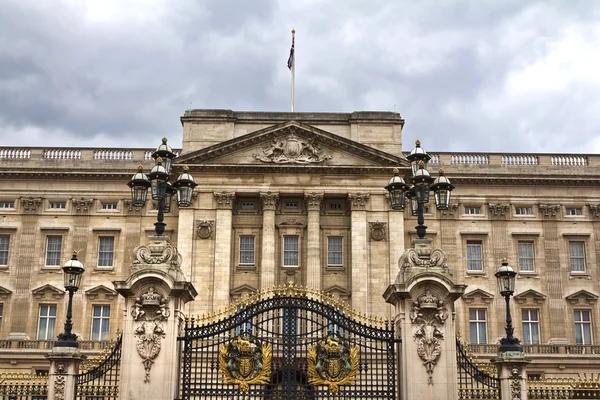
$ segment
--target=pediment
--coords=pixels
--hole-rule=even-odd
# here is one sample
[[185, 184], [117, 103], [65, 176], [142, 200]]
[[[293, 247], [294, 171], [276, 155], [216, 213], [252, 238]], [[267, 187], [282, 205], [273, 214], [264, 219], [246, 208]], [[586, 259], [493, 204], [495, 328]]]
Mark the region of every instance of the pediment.
[[494, 299], [494, 295], [488, 292], [481, 289], [475, 289], [463, 295], [462, 298], [467, 304], [475, 303], [484, 304], [489, 304]]
[[338, 170], [358, 168], [373, 169], [403, 167], [408, 168], [409, 164], [406, 159], [384, 152], [324, 130], [294, 121], [289, 121], [284, 123], [265, 128], [230, 140], [225, 141], [179, 157], [173, 163], [177, 165], [200, 166], [206, 167], [217, 166], [221, 168], [247, 166], [245, 167], [265, 168], [300, 167], [321, 169], [334, 167]]
[[324, 290], [323, 292], [328, 295], [331, 295], [340, 299], [344, 301], [348, 301], [351, 296], [351, 292], [348, 290], [344, 288], [337, 285], [334, 285]]
[[519, 294], [514, 296], [515, 301], [516, 301], [520, 304], [531, 303], [540, 304], [544, 302], [547, 296], [542, 293], [532, 289], [529, 289]]
[[52, 298], [57, 299], [61, 298], [65, 293], [65, 291], [58, 288], [49, 284], [44, 285], [32, 290], [32, 294], [38, 299], [48, 298], [48, 299]]
[[566, 300], [573, 305], [578, 305], [576, 304], [585, 305], [591, 305], [597, 302], [597, 301], [600, 296], [585, 290], [580, 290], [568, 296], [566, 296]]
[[12, 291], [4, 287], [0, 286], [0, 299], [2, 299], [3, 300], [8, 298], [12, 293]]
[[238, 300], [249, 296], [249, 295], [257, 292], [257, 289], [254, 288], [248, 285], [244, 284], [235, 288], [230, 291], [230, 294], [234, 300]]
[[115, 298], [117, 294], [117, 292], [103, 285], [99, 285], [85, 291], [85, 294], [92, 300], [96, 299], [100, 299], [111, 300]]

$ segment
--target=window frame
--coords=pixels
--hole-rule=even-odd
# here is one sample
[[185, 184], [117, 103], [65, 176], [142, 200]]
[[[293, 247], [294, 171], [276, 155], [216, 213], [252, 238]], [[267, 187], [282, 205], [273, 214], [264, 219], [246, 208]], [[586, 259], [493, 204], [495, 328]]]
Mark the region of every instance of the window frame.
[[[326, 235], [327, 247], [327, 268], [337, 269], [344, 268], [344, 263], [345, 259], [344, 254], [345, 249], [344, 242], [344, 235]], [[330, 244], [330, 239], [334, 239], [332, 238], [339, 239], [339, 243], [340, 247], [339, 250], [335, 249], [334, 251], [330, 249], [331, 242]], [[339, 254], [340, 263], [331, 263], [331, 254]]]
[[[573, 310], [574, 324], [575, 343], [578, 345], [594, 345], [593, 324], [593, 312], [591, 309], [587, 309], [576, 308]], [[577, 335], [578, 325], [580, 325], [583, 331], [584, 326], [587, 325], [589, 330], [589, 335], [590, 343], [585, 343], [584, 331], [581, 332], [581, 336], [583, 343], [577, 343]], [[589, 321], [583, 321], [582, 313], [588, 313], [589, 317]], [[581, 320], [577, 322], [577, 316], [578, 312]]]
[[[110, 325], [110, 304], [92, 304], [91, 315], [90, 340], [101, 341], [109, 339]], [[94, 336], [94, 325], [95, 321], [99, 321], [99, 330], [97, 339]], [[104, 320], [106, 323], [106, 333], [103, 339], [102, 330]], [[100, 307], [100, 316], [95, 316], [94, 313], [96, 307]], [[108, 315], [104, 316], [104, 309], [108, 307]]]
[[[463, 215], [473, 216], [478, 215], [483, 215], [481, 206], [464, 206], [463, 213]], [[470, 212], [473, 211], [475, 212]]]
[[[533, 207], [531, 206], [515, 206], [514, 208], [515, 212], [514, 215], [517, 216], [521, 217], [526, 216], [533, 216]], [[527, 210], [526, 212], [522, 212], [522, 210]]]
[[[568, 217], [581, 217], [584, 215], [583, 212], [583, 207], [565, 207], [565, 216]], [[573, 212], [575, 213], [570, 213]]]
[[[256, 244], [257, 240], [256, 239], [256, 235], [252, 234], [239, 234], [238, 237], [238, 250], [237, 248], [238, 263], [237, 263], [240, 268], [256, 268]], [[242, 238], [252, 238], [252, 250], [242, 249]], [[250, 263], [242, 262], [242, 252], [252, 253], [252, 262]]]
[[[36, 336], [37, 340], [55, 340], [55, 334], [57, 318], [57, 304], [42, 303], [38, 305], [38, 315], [37, 334]], [[46, 320], [45, 333], [42, 338], [41, 331], [42, 319]], [[51, 320], [55, 321], [52, 327], [52, 331], [50, 334], [48, 327], [48, 322]], [[47, 315], [42, 315], [42, 307], [48, 307]], [[54, 315], [50, 315], [50, 311], [54, 308]]]
[[[0, 268], [8, 268], [9, 262], [10, 262], [11, 240], [11, 235], [7, 233], [1, 233], [0, 236], [0, 241], [5, 238], [7, 238], [6, 249], [4, 249], [0, 247]], [[5, 263], [2, 262], [5, 253]], [[0, 245], [0, 246], [4, 246], [1, 242]]]
[[[286, 269], [299, 268], [301, 263], [301, 239], [299, 234], [285, 233], [282, 237], [282, 266]], [[294, 238], [294, 236], [297, 240], [297, 245], [295, 250], [286, 250], [286, 238]], [[286, 264], [286, 253], [290, 252], [295, 252], [297, 261], [295, 265], [290, 264]]]
[[[568, 250], [569, 270], [571, 274], [587, 274], [586, 249], [586, 244], [585, 240], [569, 239], [568, 242]], [[582, 248], [582, 255], [573, 257], [572, 246], [575, 243], [581, 244]], [[582, 260], [583, 268], [582, 270], [574, 270], [574, 266], [573, 262], [575, 260]]]
[[[536, 270], [535, 265], [536, 253], [535, 255], [536, 248], [534, 240], [529, 239], [527, 240], [517, 240], [517, 250], [518, 272], [520, 273], [529, 274], [533, 274]], [[521, 250], [521, 245], [531, 245], [531, 257], [523, 257]], [[521, 264], [522, 260], [531, 260], [531, 269], [523, 269]]]
[[[96, 264], [97, 268], [102, 269], [113, 269], [115, 265], [115, 258], [116, 254], [115, 250], [116, 246], [116, 235], [104, 234], [97, 234], [97, 243]], [[100, 261], [101, 259], [101, 254], [110, 253], [107, 251], [101, 251], [101, 245], [102, 239], [107, 238], [112, 238], [112, 251], [110, 251], [111, 255], [111, 265], [101, 265]]]
[[[44, 268], [61, 268], [62, 255], [64, 240], [63, 235], [55, 234], [48, 234], [44, 236], [46, 240], [44, 252]], [[49, 248], [51, 238], [60, 238], [60, 245], [58, 251], [53, 251], [53, 253], [58, 253], [58, 262], [55, 264], [49, 264], [48, 262], [49, 252], [48, 248]]]
[[[465, 251], [466, 269], [467, 273], [475, 273], [475, 274], [484, 272], [484, 244], [482, 239], [466, 239], [465, 244]], [[476, 260], [469, 260], [469, 245], [478, 245], [480, 250], [480, 256], [479, 260], [481, 267], [480, 269], [471, 269], [469, 265], [469, 261], [478, 261]]]
[[[469, 328], [469, 336], [470, 344], [488, 344], [488, 338], [487, 327], [488, 315], [487, 308], [468, 308]], [[471, 329], [474, 323], [476, 327], [476, 342], [473, 342], [472, 329]], [[483, 324], [485, 337], [482, 343], [480, 336], [481, 331], [480, 328]], [[480, 318], [479, 312], [482, 311], [485, 318], [481, 319]], [[471, 316], [471, 311], [475, 311], [475, 320]]]
[[[521, 311], [522, 326], [523, 332], [523, 343], [526, 344], [535, 344], [533, 345], [541, 344], [541, 337], [540, 308], [522, 308]], [[537, 325], [537, 342], [533, 341], [532, 327]], [[531, 314], [532, 310], [536, 312], [536, 320], [532, 319]], [[525, 312], [527, 312], [527, 319], [523, 318]], [[529, 336], [529, 341], [526, 339], [528, 338], [527, 333]]]

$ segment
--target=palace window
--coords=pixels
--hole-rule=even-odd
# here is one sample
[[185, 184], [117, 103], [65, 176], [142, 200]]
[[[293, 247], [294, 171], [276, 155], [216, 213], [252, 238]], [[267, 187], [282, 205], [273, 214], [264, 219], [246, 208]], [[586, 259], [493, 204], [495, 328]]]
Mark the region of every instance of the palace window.
[[585, 246], [583, 241], [570, 241], [569, 244], [570, 264], [570, 268], [571, 272], [579, 273], [580, 272], [585, 272]]
[[240, 209], [245, 210], [253, 210], [256, 208], [255, 203], [254, 201], [242, 201], [240, 204]]
[[583, 215], [582, 210], [581, 208], [567, 208], [566, 211], [566, 215], [569, 216], [579, 216]]
[[98, 267], [113, 267], [114, 251], [114, 236], [98, 236]]
[[8, 235], [0, 235], [0, 265], [6, 266], [8, 263], [9, 250], [10, 236]]
[[94, 305], [92, 311], [92, 315], [91, 340], [107, 340], [109, 331], [110, 309], [110, 305]]
[[284, 204], [284, 208], [288, 210], [297, 210], [299, 207], [298, 201], [286, 201]]
[[299, 266], [299, 236], [295, 235], [283, 236], [284, 241], [283, 264], [284, 267], [295, 267]]
[[105, 210], [117, 210], [117, 203], [102, 203], [101, 206], [102, 209]]
[[524, 344], [540, 344], [539, 329], [539, 309], [522, 309], [522, 316], [523, 334]]
[[534, 245], [532, 241], [518, 241], [518, 250], [519, 272], [534, 272]]
[[327, 259], [327, 265], [330, 267], [343, 267], [343, 236], [328, 236]]
[[56, 305], [43, 304], [39, 306], [38, 330], [37, 339], [40, 340], [53, 340], [55, 337], [54, 330], [55, 332], [56, 318]]
[[487, 344], [487, 330], [486, 313], [486, 309], [469, 309], [470, 333], [470, 344]]
[[62, 236], [46, 236], [46, 249], [45, 266], [60, 266], [61, 262], [62, 238]]
[[10, 201], [0, 201], [0, 209], [14, 209], [14, 202]]
[[0, 329], [2, 328], [3, 312], [3, 304], [0, 304]]
[[575, 328], [576, 344], [583, 345], [591, 345], [592, 343], [591, 311], [589, 310], [575, 310], [574, 313]]
[[481, 208], [479, 207], [465, 207], [464, 210], [464, 214], [469, 215], [480, 215], [481, 213]]
[[478, 240], [468, 240], [466, 245], [467, 257], [467, 271], [483, 271], [482, 245], [482, 242]]
[[50, 209], [66, 209], [66, 202], [50, 202]]
[[533, 214], [532, 209], [532, 207], [516, 207], [515, 210], [515, 214], [518, 215], [531, 215]]
[[240, 266], [255, 266], [255, 236], [239, 236], [239, 262]]

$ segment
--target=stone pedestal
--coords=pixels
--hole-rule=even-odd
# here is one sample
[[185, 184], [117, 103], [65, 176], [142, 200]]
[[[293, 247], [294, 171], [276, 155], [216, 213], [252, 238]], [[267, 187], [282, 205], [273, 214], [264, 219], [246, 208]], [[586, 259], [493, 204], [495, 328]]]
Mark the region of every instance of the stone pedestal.
[[399, 272], [394, 284], [390, 285], [384, 294], [385, 301], [394, 305], [396, 310], [395, 325], [398, 336], [402, 339], [399, 374], [401, 400], [424, 399], [448, 400], [458, 398], [454, 303], [464, 292], [466, 285], [454, 284], [447, 263], [447, 255], [441, 249], [432, 249], [430, 240], [418, 239], [413, 242], [413, 248], [405, 250], [399, 261]]
[[45, 356], [51, 362], [49, 375], [47, 399], [75, 399], [76, 381], [76, 376], [79, 372], [79, 367], [82, 361], [86, 360], [86, 356], [81, 354], [79, 348], [63, 347], [54, 347], [50, 353]]
[[184, 305], [198, 294], [192, 284], [187, 281], [180, 268], [180, 257], [176, 249], [170, 245], [167, 236], [151, 236], [149, 245], [137, 247], [134, 251], [134, 261], [128, 278], [124, 281], [113, 281], [114, 289], [125, 298], [120, 388], [120, 400], [157, 400], [177, 398], [178, 357], [179, 353], [177, 337], [183, 334], [184, 324]]
[[526, 365], [530, 363], [530, 360], [526, 359], [523, 352], [507, 352], [499, 353], [498, 357], [490, 361], [497, 366], [498, 376], [500, 380], [501, 400], [527, 400], [527, 382]]

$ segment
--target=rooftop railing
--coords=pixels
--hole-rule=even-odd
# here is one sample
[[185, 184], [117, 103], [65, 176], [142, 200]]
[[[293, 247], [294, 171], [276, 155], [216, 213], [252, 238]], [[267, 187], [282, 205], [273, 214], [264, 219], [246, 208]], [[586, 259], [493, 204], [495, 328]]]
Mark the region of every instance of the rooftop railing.
[[[136, 161], [138, 162], [151, 161], [154, 149], [114, 149], [92, 148], [44, 148], [34, 147], [30, 148], [26, 147], [0, 147], [0, 160], [68, 160], [97, 161]], [[172, 150], [178, 155], [182, 151], [179, 149]]]

